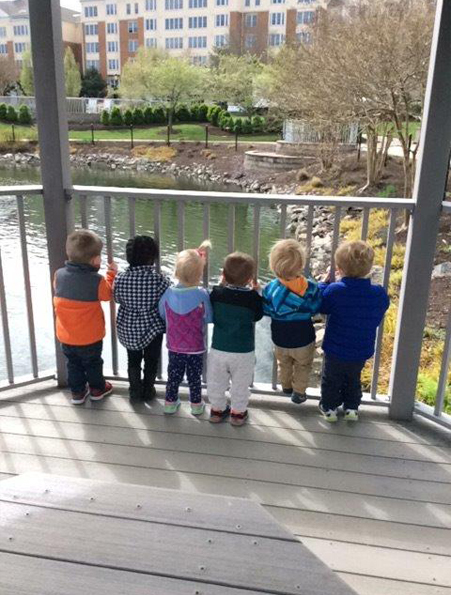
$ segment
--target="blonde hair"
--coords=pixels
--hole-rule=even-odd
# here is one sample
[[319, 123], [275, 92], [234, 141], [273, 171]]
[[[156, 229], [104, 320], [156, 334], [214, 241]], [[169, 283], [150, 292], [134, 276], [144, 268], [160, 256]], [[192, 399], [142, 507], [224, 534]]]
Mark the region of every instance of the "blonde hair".
[[279, 240], [273, 247], [270, 253], [270, 268], [278, 278], [288, 280], [299, 276], [302, 274], [305, 264], [305, 253], [301, 244], [293, 239]]
[[66, 251], [69, 261], [80, 264], [89, 264], [93, 258], [100, 256], [103, 247], [103, 243], [99, 236], [93, 232], [85, 229], [81, 229], [73, 232], [67, 237], [66, 244]]
[[223, 275], [225, 280], [229, 285], [244, 286], [252, 279], [255, 273], [255, 261], [250, 255], [239, 252], [234, 252], [227, 256], [224, 262]]
[[343, 272], [346, 277], [360, 278], [365, 277], [369, 274], [372, 268], [374, 259], [374, 250], [369, 244], [361, 240], [348, 241], [341, 244], [335, 252], [335, 262], [338, 268]]
[[182, 251], [177, 255], [175, 269], [175, 277], [183, 284], [189, 286], [194, 286], [199, 285], [205, 264], [205, 259], [209, 249], [211, 248], [211, 243], [209, 240], [205, 240], [197, 249], [187, 249]]

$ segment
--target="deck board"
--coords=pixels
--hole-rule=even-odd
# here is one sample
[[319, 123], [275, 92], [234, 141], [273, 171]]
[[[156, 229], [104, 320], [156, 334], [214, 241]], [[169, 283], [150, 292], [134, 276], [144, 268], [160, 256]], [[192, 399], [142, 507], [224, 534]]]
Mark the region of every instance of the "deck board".
[[[318, 417], [314, 403], [298, 408], [289, 406], [286, 400], [265, 401], [255, 397], [249, 426], [236, 429], [227, 424], [216, 427], [203, 420], [193, 418], [185, 404], [177, 417], [164, 418], [161, 401], [151, 408], [131, 408], [123, 392], [104, 403], [77, 408], [70, 405], [66, 393], [54, 390], [48, 382], [41, 388], [7, 391], [0, 400], [0, 479], [31, 471], [180, 490], [193, 495], [201, 493], [247, 498], [260, 503], [282, 524], [321, 556], [350, 585], [361, 595], [451, 595], [449, 579], [439, 573], [450, 566], [451, 541], [448, 534], [451, 524], [450, 486], [451, 478], [450, 432], [432, 428], [428, 423], [397, 424], [389, 420], [385, 412], [365, 406], [361, 422], [354, 427], [341, 422], [332, 427]], [[414, 573], [408, 572], [409, 560], [414, 560]]]

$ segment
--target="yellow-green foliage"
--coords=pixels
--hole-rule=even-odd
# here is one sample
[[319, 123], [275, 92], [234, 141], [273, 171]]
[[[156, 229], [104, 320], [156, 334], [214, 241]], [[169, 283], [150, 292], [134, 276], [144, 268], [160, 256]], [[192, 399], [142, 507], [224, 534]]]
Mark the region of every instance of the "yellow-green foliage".
[[177, 154], [177, 150], [173, 147], [163, 146], [150, 147], [144, 146], [137, 146], [133, 151], [133, 155], [137, 157], [142, 157], [154, 162], [165, 162], [172, 161]]

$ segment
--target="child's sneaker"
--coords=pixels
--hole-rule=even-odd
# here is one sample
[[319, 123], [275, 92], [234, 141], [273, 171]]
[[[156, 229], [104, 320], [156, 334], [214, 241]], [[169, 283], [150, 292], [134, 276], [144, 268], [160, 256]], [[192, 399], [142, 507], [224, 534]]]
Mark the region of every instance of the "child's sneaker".
[[358, 421], [359, 417], [358, 412], [358, 410], [352, 409], [345, 409], [344, 413], [344, 417], [345, 421]]
[[291, 399], [292, 402], [296, 404], [301, 404], [307, 401], [307, 397], [305, 393], [301, 393], [303, 394], [294, 391], [292, 394]]
[[167, 401], [165, 401], [164, 410], [164, 414], [171, 415], [176, 413], [180, 407], [181, 403], [180, 399], [176, 399], [178, 400], [173, 402]]
[[228, 406], [222, 411], [211, 408], [210, 415], [210, 422], [213, 423], [219, 423], [226, 420], [229, 415], [230, 415], [231, 411], [230, 406]]
[[84, 404], [86, 400], [89, 395], [89, 387], [87, 386], [86, 385], [84, 390], [79, 392], [72, 392], [71, 399], [71, 403], [74, 405], [79, 405]]
[[231, 416], [230, 423], [235, 426], [241, 426], [246, 423], [246, 422], [248, 418], [248, 412], [247, 410], [243, 412], [237, 412], [231, 411]]
[[330, 423], [338, 422], [337, 421], [338, 417], [337, 416], [337, 409], [332, 409], [328, 410], [324, 409], [321, 402], [319, 404], [319, 409], [324, 418]]
[[203, 401], [199, 403], [191, 403], [191, 411], [192, 415], [197, 416], [199, 416], [203, 414], [205, 409], [205, 404]]
[[282, 386], [282, 390], [283, 394], [290, 396], [293, 394], [293, 389], [291, 388], [283, 388]]
[[99, 401], [103, 400], [103, 398], [112, 393], [113, 389], [113, 387], [111, 383], [106, 381], [104, 389], [91, 389], [90, 392], [90, 397], [91, 401]]

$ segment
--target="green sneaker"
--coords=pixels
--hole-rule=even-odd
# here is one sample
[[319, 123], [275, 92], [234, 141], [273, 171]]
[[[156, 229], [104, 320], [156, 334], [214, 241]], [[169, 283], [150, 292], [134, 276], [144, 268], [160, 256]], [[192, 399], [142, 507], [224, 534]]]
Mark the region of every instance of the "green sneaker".
[[169, 415], [174, 414], [177, 412], [181, 405], [181, 403], [180, 399], [176, 400], [178, 401], [172, 402], [165, 401], [164, 410], [164, 414], [168, 414]]
[[191, 403], [191, 414], [195, 416], [199, 416], [203, 414], [205, 409], [205, 405], [204, 401], [199, 403]]
[[337, 411], [336, 409], [332, 409], [328, 410], [324, 409], [320, 401], [319, 405], [319, 409], [321, 413], [326, 420], [326, 421], [330, 423], [334, 423], [338, 421]]
[[350, 421], [355, 422], [359, 420], [358, 410], [350, 409], [346, 409], [344, 413], [344, 417], [345, 421]]

